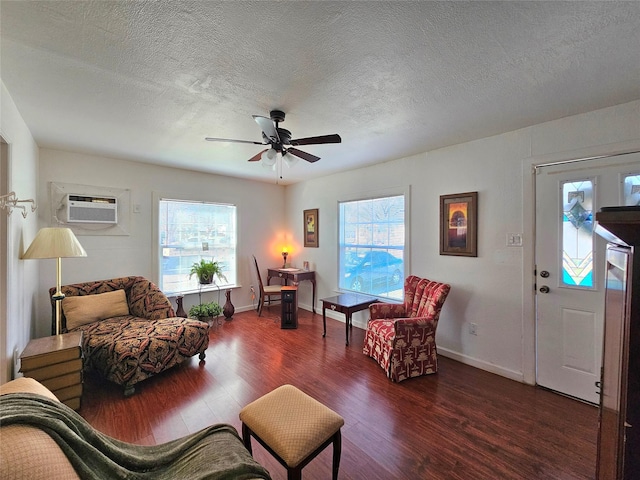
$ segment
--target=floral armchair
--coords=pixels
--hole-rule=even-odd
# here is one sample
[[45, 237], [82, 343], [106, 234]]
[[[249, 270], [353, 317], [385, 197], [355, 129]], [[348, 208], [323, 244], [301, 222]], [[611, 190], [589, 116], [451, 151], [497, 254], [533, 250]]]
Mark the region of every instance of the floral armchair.
[[409, 378], [437, 372], [437, 352], [435, 337], [439, 316], [445, 300], [450, 290], [450, 285], [433, 281], [415, 276], [408, 276], [404, 282], [404, 304], [376, 303], [369, 306], [370, 315], [365, 336], [363, 352], [377, 361], [392, 381], [398, 382]]

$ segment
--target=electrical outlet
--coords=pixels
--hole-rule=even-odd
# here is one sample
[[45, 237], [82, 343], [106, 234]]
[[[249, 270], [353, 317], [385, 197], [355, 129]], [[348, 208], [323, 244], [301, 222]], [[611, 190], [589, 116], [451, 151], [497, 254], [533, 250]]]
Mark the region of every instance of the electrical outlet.
[[473, 335], [477, 335], [477, 324], [475, 323], [470, 323], [469, 326], [469, 334]]

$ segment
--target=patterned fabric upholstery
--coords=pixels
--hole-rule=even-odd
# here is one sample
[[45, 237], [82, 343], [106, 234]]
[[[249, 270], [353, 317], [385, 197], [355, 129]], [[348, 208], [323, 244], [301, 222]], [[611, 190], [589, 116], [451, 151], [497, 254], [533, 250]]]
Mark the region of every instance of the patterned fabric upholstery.
[[436, 330], [441, 309], [450, 290], [450, 285], [432, 281], [415, 276], [410, 276], [404, 282], [404, 304], [375, 303], [369, 306], [370, 317], [365, 335], [363, 353], [375, 359], [384, 370], [391, 380], [398, 382], [409, 378], [437, 372], [437, 350], [435, 340]]
[[247, 405], [240, 411], [239, 418], [245, 424], [291, 467], [296, 467], [344, 425], [344, 419], [338, 414], [313, 398], [291, 385], [283, 385]]
[[[33, 425], [0, 425], [0, 478], [16, 480], [75, 480], [80, 478], [66, 456], [52, 437], [44, 431]], [[34, 393], [58, 401], [55, 395], [43, 385], [32, 378], [20, 377], [0, 386], [0, 395], [15, 393]]]
[[[125, 394], [133, 393], [133, 385], [149, 377], [174, 366], [196, 354], [203, 358], [209, 340], [207, 323], [196, 320], [177, 317], [168, 299], [156, 285], [143, 277], [133, 276], [61, 286], [61, 290], [67, 297], [97, 294], [122, 289], [126, 292], [130, 315], [124, 315], [82, 325], [73, 330], [83, 332], [84, 369], [92, 369], [97, 371], [109, 380], [125, 387]], [[67, 331], [63, 312], [61, 322], [63, 331]], [[49, 292], [51, 297], [55, 294], [55, 288], [51, 288]], [[54, 314], [53, 322], [55, 325], [55, 303], [52, 299]]]

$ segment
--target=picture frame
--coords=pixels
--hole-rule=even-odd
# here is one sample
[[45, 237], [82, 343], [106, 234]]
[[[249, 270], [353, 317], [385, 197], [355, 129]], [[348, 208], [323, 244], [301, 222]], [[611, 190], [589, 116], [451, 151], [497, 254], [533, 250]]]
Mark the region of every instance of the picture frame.
[[304, 210], [303, 218], [304, 234], [304, 247], [312, 247], [317, 248], [319, 245], [319, 226], [318, 209], [311, 209], [307, 210]]
[[464, 193], [445, 195], [440, 195], [440, 255], [445, 255], [477, 257], [478, 198], [478, 192], [468, 192]]

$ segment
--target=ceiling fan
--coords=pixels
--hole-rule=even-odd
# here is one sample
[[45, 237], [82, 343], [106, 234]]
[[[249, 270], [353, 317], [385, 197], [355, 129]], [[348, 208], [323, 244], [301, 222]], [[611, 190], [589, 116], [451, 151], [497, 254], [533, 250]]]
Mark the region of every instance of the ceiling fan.
[[263, 150], [252, 157], [248, 160], [249, 162], [262, 160], [266, 165], [274, 165], [275, 163], [277, 154], [280, 153], [287, 164], [292, 165], [298, 160], [292, 156], [292, 154], [309, 162], [316, 162], [321, 158], [295, 148], [295, 146], [334, 143], [341, 143], [341, 137], [337, 134], [326, 135], [296, 139], [291, 139], [291, 132], [283, 128], [279, 128], [279, 123], [283, 122], [285, 118], [285, 112], [278, 110], [272, 110], [270, 113], [270, 118], [257, 115], [253, 115], [254, 120], [258, 123], [262, 131], [263, 142], [206, 137], [205, 140], [210, 141], [245, 143], [260, 145], [270, 145], [270, 148]]

